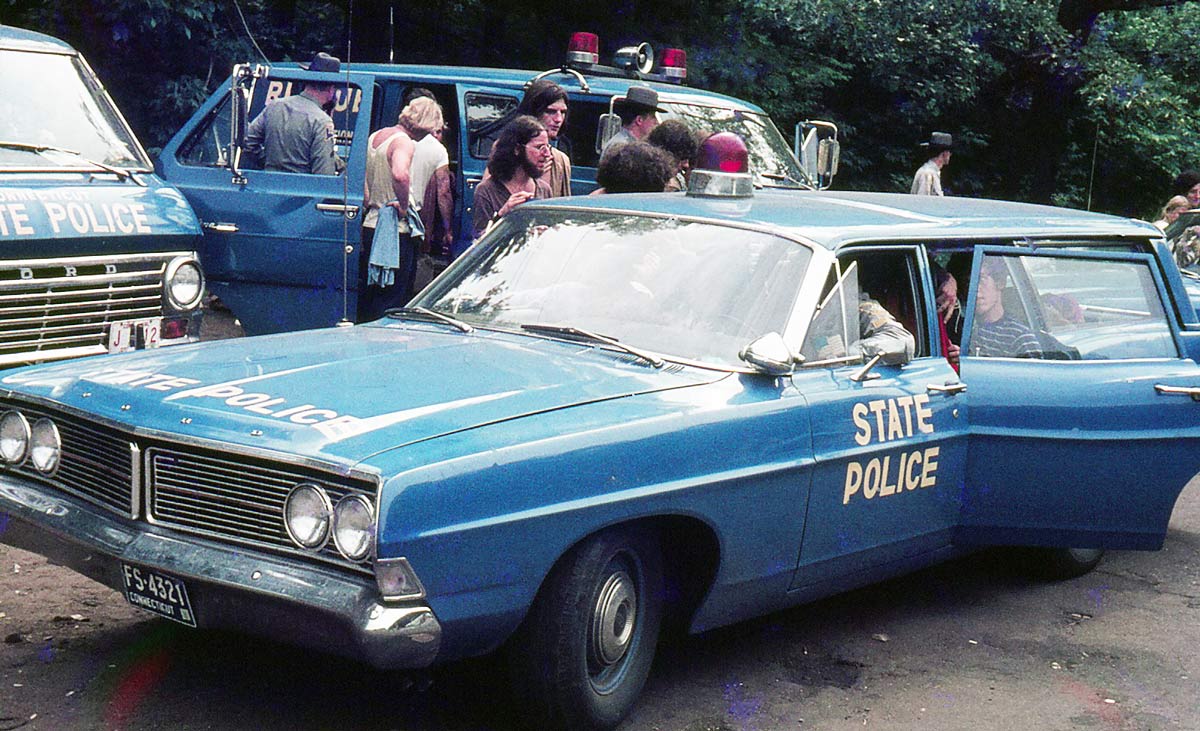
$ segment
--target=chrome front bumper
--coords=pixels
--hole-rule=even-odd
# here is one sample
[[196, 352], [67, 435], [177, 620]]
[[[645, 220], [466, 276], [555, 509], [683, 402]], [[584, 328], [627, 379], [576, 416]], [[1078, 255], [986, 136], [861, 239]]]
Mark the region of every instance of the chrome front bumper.
[[147, 524], [120, 519], [98, 509], [23, 480], [0, 475], [0, 542], [39, 554], [123, 593], [122, 563], [155, 569], [185, 581], [198, 626], [237, 630], [282, 642], [349, 657], [380, 668], [422, 668], [433, 663], [441, 643], [441, 626], [429, 606], [408, 602], [396, 605], [381, 603], [374, 581], [269, 554], [182, 535]]

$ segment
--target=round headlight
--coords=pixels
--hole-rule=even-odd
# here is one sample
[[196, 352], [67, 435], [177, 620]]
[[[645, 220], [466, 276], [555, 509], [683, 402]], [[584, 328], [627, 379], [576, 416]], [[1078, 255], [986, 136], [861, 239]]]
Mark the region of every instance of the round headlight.
[[328, 539], [332, 510], [331, 502], [325, 491], [314, 485], [306, 483], [296, 486], [285, 500], [284, 509], [285, 526], [289, 535], [296, 544], [307, 549], [317, 549], [323, 546]]
[[367, 499], [360, 495], [351, 495], [340, 500], [334, 510], [333, 529], [334, 542], [339, 551], [348, 558], [355, 561], [361, 561], [369, 556], [372, 544], [374, 518], [372, 509]]
[[50, 419], [41, 418], [32, 423], [30, 445], [30, 460], [36, 469], [40, 472], [48, 475], [53, 473], [59, 465], [62, 452], [61, 440], [57, 427]]
[[0, 456], [7, 464], [18, 464], [24, 460], [27, 454], [31, 433], [29, 424], [23, 415], [15, 411], [6, 411], [0, 419]]
[[204, 278], [199, 263], [193, 259], [187, 258], [179, 258], [172, 261], [167, 267], [165, 280], [166, 284], [165, 290], [169, 303], [177, 309], [183, 310], [192, 309], [198, 305], [203, 294], [204, 286]]

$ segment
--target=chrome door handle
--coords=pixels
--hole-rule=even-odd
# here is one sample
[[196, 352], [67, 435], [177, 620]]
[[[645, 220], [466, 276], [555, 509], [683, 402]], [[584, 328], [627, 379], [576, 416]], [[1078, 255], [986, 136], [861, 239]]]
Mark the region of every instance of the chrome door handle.
[[1189, 396], [1195, 401], [1200, 401], [1200, 388], [1192, 387], [1181, 387], [1156, 384], [1154, 388], [1158, 393], [1166, 395], [1182, 395]]
[[354, 219], [359, 213], [359, 206], [350, 204], [334, 203], [317, 203], [314, 207], [320, 212], [339, 213], [343, 215], [348, 219]]
[[220, 233], [235, 233], [239, 231], [239, 227], [235, 223], [219, 222], [202, 222], [201, 225], [204, 230], [212, 231]]
[[960, 382], [947, 383], [942, 385], [934, 384], [927, 384], [926, 388], [929, 391], [946, 393], [947, 394], [955, 394], [963, 392], [967, 390], [967, 384]]

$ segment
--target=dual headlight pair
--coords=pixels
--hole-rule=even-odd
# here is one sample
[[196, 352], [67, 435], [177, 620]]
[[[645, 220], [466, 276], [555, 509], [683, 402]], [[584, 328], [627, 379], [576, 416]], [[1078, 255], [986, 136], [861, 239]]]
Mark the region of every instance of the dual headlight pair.
[[60, 463], [62, 451], [61, 439], [57, 427], [49, 418], [38, 418], [31, 424], [21, 412], [9, 410], [0, 417], [0, 458], [9, 466], [19, 465], [28, 460], [38, 472], [48, 476], [54, 474]]
[[323, 547], [331, 536], [338, 551], [345, 557], [353, 561], [362, 561], [370, 556], [373, 541], [374, 513], [370, 503], [364, 495], [352, 494], [341, 498], [335, 507], [325, 489], [310, 483], [298, 484], [289, 494], [283, 508], [285, 525], [291, 539], [300, 547], [311, 550], [317, 550]]

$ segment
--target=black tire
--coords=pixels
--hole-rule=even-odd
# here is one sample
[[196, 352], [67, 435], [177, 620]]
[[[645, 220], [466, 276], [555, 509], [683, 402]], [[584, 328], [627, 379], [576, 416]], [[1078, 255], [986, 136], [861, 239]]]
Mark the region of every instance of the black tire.
[[514, 688], [523, 701], [520, 712], [532, 728], [570, 730], [614, 728], [632, 708], [650, 671], [662, 618], [662, 582], [661, 553], [654, 537], [635, 530], [615, 529], [591, 537], [567, 553], [552, 570], [521, 627], [509, 644], [509, 665]]
[[1097, 567], [1103, 558], [1105, 551], [1101, 549], [1069, 548], [1043, 548], [1034, 550], [1030, 559], [1030, 567], [1034, 574], [1042, 578], [1054, 580], [1063, 580], [1077, 577], [1088, 573]]

